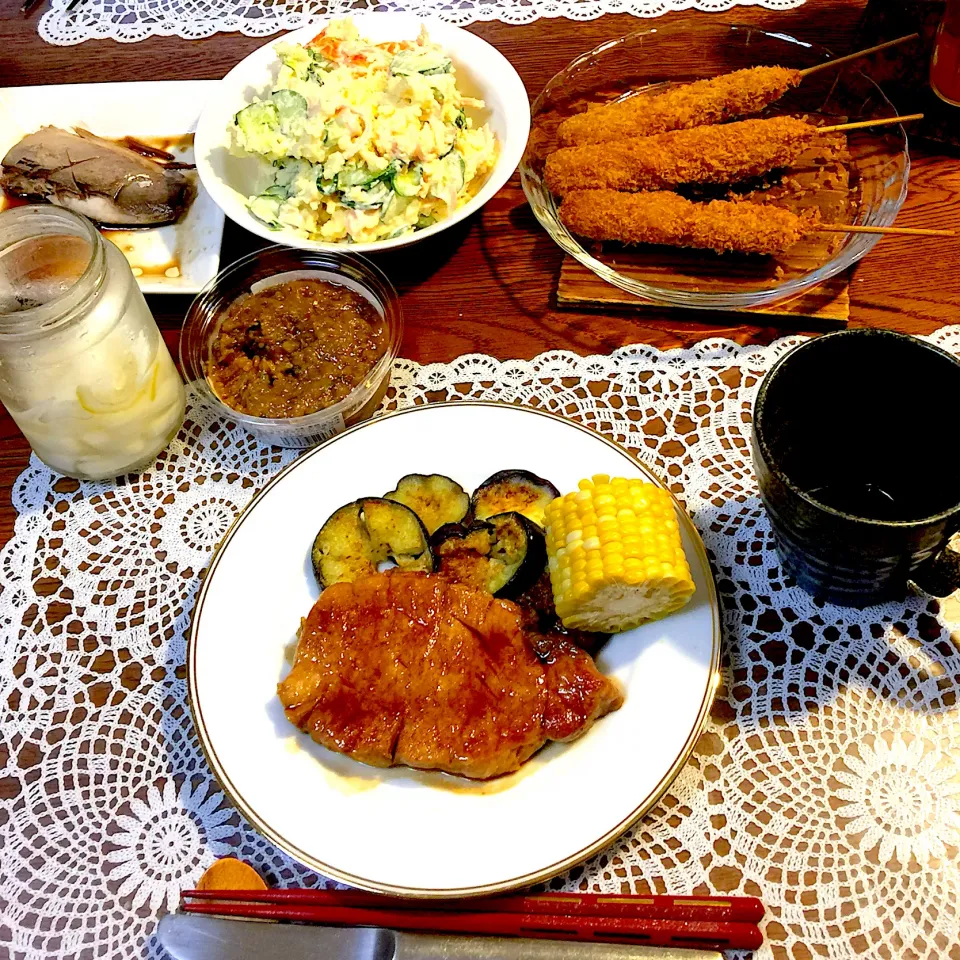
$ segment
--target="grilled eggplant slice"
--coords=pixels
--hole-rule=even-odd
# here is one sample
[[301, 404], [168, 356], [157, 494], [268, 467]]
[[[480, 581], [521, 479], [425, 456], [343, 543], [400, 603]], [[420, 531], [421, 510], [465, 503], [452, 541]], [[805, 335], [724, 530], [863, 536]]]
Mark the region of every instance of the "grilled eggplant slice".
[[559, 490], [550, 482], [525, 470], [504, 470], [494, 474], [477, 487], [471, 498], [471, 506], [474, 518], [481, 520], [506, 512], [518, 512], [542, 528], [546, 504], [560, 496]]
[[495, 534], [493, 525], [483, 522], [476, 522], [468, 526], [457, 523], [444, 524], [435, 532], [430, 541], [437, 573], [449, 580], [493, 593], [497, 584], [491, 558]]
[[538, 579], [546, 568], [547, 558], [544, 533], [537, 525], [521, 513], [507, 512], [490, 517], [487, 521], [494, 528], [495, 536], [492, 559], [501, 562], [509, 576], [503, 586], [493, 592], [496, 596], [511, 599], [519, 595]]
[[511, 512], [494, 516], [485, 521], [476, 521], [468, 527], [458, 524], [447, 524], [437, 530], [431, 540], [438, 572], [449, 579], [488, 591], [495, 596], [509, 599], [517, 596], [539, 579], [546, 566], [546, 552], [543, 531], [521, 514]]
[[383, 562], [392, 561], [405, 571], [432, 572], [434, 564], [426, 529], [416, 514], [403, 504], [382, 498], [363, 498], [338, 508], [324, 524], [314, 540], [311, 556], [315, 576], [321, 589], [339, 582], [350, 582], [375, 573]]
[[610, 634], [584, 631], [574, 628], [565, 628], [556, 612], [549, 571], [544, 570], [540, 577], [519, 595], [512, 598], [521, 609], [524, 623], [530, 636], [536, 641], [537, 637], [554, 637], [559, 635], [569, 640], [593, 656], [597, 654], [609, 638]]
[[470, 504], [470, 498], [459, 484], [445, 476], [437, 474], [428, 475], [410, 474], [402, 478], [395, 489], [384, 495], [386, 499], [404, 504], [415, 512], [431, 535], [444, 524], [461, 522], [467, 515]]

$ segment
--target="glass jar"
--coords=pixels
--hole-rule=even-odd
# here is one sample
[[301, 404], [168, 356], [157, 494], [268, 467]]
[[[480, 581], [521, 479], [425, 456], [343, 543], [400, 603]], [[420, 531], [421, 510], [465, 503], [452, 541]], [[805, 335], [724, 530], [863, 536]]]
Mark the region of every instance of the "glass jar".
[[960, 0], [947, 0], [946, 9], [936, 35], [930, 70], [930, 81], [933, 91], [944, 101], [955, 106], [960, 106]]
[[21, 206], [0, 213], [0, 398], [40, 459], [60, 473], [82, 479], [108, 479], [149, 464], [179, 430], [184, 414], [185, 396], [182, 382], [125, 257], [86, 218], [51, 205]]

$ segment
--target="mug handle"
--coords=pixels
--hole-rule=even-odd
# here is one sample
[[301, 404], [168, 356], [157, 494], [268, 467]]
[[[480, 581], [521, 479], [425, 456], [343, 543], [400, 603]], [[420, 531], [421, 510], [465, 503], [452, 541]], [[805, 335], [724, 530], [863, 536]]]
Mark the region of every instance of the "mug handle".
[[950, 549], [949, 542], [960, 529], [960, 513], [946, 525], [943, 539], [937, 551], [910, 575], [909, 581], [923, 592], [942, 599], [951, 595], [960, 588], [960, 550]]

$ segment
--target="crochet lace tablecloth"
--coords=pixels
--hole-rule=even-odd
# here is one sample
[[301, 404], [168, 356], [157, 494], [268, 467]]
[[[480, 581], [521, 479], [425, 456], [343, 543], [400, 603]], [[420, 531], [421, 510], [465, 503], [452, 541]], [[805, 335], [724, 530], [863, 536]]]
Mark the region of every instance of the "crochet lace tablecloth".
[[[716, 575], [725, 626], [722, 685], [694, 755], [656, 809], [607, 851], [553, 883], [558, 888], [600, 891], [723, 892], [761, 896], [768, 909], [762, 958], [960, 958], [960, 707], [960, 601], [919, 596], [859, 611], [818, 604], [783, 575], [749, 465], [749, 416], [759, 379], [796, 338], [748, 349], [720, 339], [666, 354], [642, 345], [587, 359], [562, 351], [505, 363], [480, 354], [429, 366], [398, 360], [383, 411], [438, 400], [497, 399], [540, 407], [586, 423], [632, 450], [682, 497], [705, 541]], [[228, 804], [201, 755], [184, 697], [185, 632], [197, 585], [213, 549], [245, 502], [295, 454], [265, 447], [194, 407], [181, 434], [150, 471], [123, 484], [64, 481], [34, 458], [13, 489], [17, 531], [0, 555], [0, 957], [159, 957], [154, 924], [215, 858], [229, 853], [250, 861], [273, 884], [315, 883], [320, 880], [259, 837]], [[919, 469], [929, 459], [909, 456], [907, 438], [891, 438], [891, 469]], [[960, 354], [960, 326], [931, 339]]]
[[55, 0], [39, 22], [40, 37], [57, 45], [72, 45], [88, 39], [109, 38], [130, 43], [155, 35], [174, 35], [193, 40], [220, 32], [237, 31], [252, 36], [265, 36], [306, 25], [318, 18], [368, 11], [403, 11], [439, 17], [453, 24], [464, 25], [477, 21], [497, 21], [516, 24], [528, 23], [543, 17], [565, 17], [577, 20], [590, 20], [607, 13], [626, 13], [641, 17], [656, 17], [675, 10], [727, 11], [736, 6], [758, 5], [776, 10], [799, 7], [806, 0], [82, 0], [69, 11], [70, 0]]

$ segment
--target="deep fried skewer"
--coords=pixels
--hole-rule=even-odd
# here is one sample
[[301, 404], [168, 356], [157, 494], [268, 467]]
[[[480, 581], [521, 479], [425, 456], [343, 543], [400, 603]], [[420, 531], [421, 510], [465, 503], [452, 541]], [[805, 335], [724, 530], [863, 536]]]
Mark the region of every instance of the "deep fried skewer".
[[660, 94], [634, 96], [624, 100], [592, 107], [563, 121], [557, 129], [558, 141], [561, 146], [612, 141], [718, 123], [759, 112], [797, 85], [808, 75], [825, 70], [917, 38], [914, 33], [802, 70], [796, 70], [775, 66], [760, 66], [676, 86]]
[[608, 189], [575, 191], [565, 197], [559, 211], [561, 220], [571, 232], [588, 239], [617, 241], [627, 244], [653, 244], [714, 250], [719, 253], [730, 251], [767, 255], [783, 253], [809, 233], [824, 231], [842, 233], [863, 232], [920, 236], [953, 236], [952, 231], [836, 224], [822, 224], [816, 212], [798, 215], [788, 210], [767, 204], [718, 200], [707, 203], [695, 203], [670, 192], [622, 193]]
[[760, 176], [772, 170], [790, 166], [822, 135], [891, 124], [922, 118], [922, 113], [820, 127], [788, 116], [741, 121], [714, 127], [699, 127], [651, 136], [630, 138], [618, 143], [588, 144], [558, 149], [546, 158], [545, 181], [552, 193], [559, 197], [572, 190], [607, 188], [626, 191], [668, 189], [684, 184], [732, 183]]
[[608, 189], [574, 191], [565, 197], [559, 211], [561, 221], [576, 235], [594, 240], [615, 240], [627, 244], [651, 244], [708, 249], [718, 252], [733, 251], [767, 254], [781, 253], [800, 240], [807, 233], [806, 226], [799, 216], [782, 208], [751, 203], [716, 200], [708, 203], [696, 203], [669, 192], [654, 192], [627, 194]]
[[761, 175], [774, 169], [791, 166], [818, 136], [817, 127], [789, 116], [766, 120], [747, 120], [719, 126], [707, 126], [644, 137], [635, 137], [619, 142], [579, 145], [558, 150], [548, 156], [545, 165], [545, 183], [554, 195], [562, 196], [573, 190], [604, 188], [627, 191], [664, 189], [687, 183], [731, 183]]
[[562, 122], [557, 129], [558, 141], [561, 145], [596, 143], [656, 134], [703, 125], [716, 124], [737, 117], [758, 112], [801, 82], [800, 71], [775, 66], [749, 68], [710, 79], [682, 85], [658, 95], [632, 97], [626, 100], [591, 108]]

